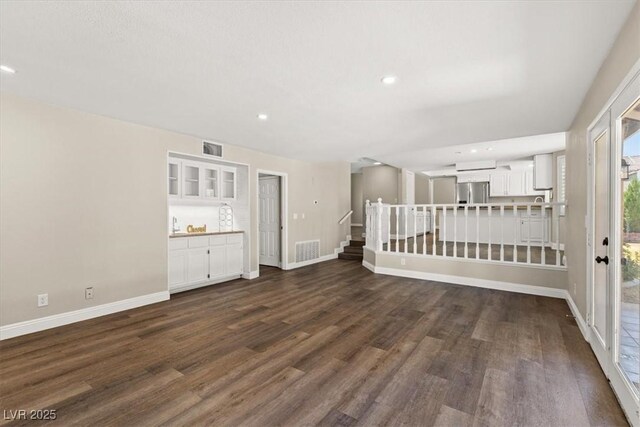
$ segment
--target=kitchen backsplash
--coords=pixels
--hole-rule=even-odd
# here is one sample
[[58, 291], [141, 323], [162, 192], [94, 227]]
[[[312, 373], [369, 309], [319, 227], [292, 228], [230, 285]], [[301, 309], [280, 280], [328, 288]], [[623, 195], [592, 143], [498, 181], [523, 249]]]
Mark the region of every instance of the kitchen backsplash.
[[177, 225], [180, 229], [180, 232], [186, 232], [188, 224], [199, 227], [205, 224], [208, 232], [224, 231], [228, 231], [232, 229], [236, 229], [236, 217], [228, 221], [225, 214], [224, 228], [221, 228], [220, 221], [220, 206], [199, 206], [177, 205], [171, 205], [169, 208], [169, 233], [172, 233], [172, 217], [176, 217], [177, 221]]

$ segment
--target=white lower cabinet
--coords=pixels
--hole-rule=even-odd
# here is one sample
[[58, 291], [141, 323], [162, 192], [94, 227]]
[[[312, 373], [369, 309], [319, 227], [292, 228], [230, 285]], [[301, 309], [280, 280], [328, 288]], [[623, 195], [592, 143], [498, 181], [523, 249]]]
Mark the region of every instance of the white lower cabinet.
[[171, 292], [176, 292], [210, 284], [216, 282], [238, 278], [243, 272], [243, 235], [239, 233], [210, 236], [184, 237], [170, 239], [169, 248], [169, 288]]

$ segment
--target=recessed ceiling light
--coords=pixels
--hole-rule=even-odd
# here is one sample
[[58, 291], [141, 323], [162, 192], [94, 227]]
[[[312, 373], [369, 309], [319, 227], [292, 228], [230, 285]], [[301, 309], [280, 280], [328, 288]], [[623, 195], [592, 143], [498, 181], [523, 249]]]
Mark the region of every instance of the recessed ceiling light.
[[0, 65], [0, 71], [1, 71], [5, 73], [11, 74], [15, 74], [16, 73], [15, 69], [12, 68], [8, 66], [4, 65]]
[[266, 121], [268, 119], [268, 115], [264, 113], [259, 113], [257, 116], [258, 119], [264, 121]]
[[372, 164], [376, 165], [380, 165], [383, 163], [379, 162], [375, 162]]
[[395, 84], [397, 81], [397, 77], [392, 75], [387, 75], [389, 76], [384, 76], [381, 80], [383, 84], [390, 85]]
[[471, 149], [470, 152], [473, 153], [477, 153], [478, 150], [476, 149]]

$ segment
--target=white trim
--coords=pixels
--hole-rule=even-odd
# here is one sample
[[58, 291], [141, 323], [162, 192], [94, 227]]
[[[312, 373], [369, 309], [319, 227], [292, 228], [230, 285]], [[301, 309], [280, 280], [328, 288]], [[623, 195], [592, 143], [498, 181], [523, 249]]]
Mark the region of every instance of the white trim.
[[170, 294], [178, 293], [190, 290], [217, 284], [228, 281], [243, 278], [244, 273], [240, 274], [234, 274], [221, 277], [211, 280], [207, 280], [206, 282], [194, 283], [190, 283], [185, 285], [175, 286], [169, 290]]
[[351, 227], [363, 227], [363, 224], [361, 223], [351, 223]]
[[16, 323], [0, 327], [0, 340], [3, 340], [23, 335], [41, 331], [98, 317], [107, 315], [168, 300], [170, 296], [168, 291], [162, 291], [156, 293], [144, 295], [123, 300], [81, 309]]
[[590, 342], [589, 336], [590, 338], [589, 328], [587, 323], [581, 314], [569, 292], [565, 290], [566, 293], [565, 298], [573, 315], [585, 341]]
[[283, 270], [290, 270], [310, 265], [338, 258], [338, 253], [331, 254], [325, 255], [315, 259], [305, 261], [297, 262], [291, 262], [287, 263]]
[[375, 272], [375, 266], [367, 261], [365, 260], [363, 260], [362, 263], [363, 266], [372, 272], [376, 273]]
[[375, 253], [377, 255], [385, 255], [401, 257], [420, 258], [434, 260], [440, 260], [445, 261], [477, 263], [517, 267], [522, 267], [540, 269], [562, 271], [567, 271], [567, 266], [563, 265], [557, 266], [558, 265], [543, 264], [545, 265], [529, 263], [482, 259], [470, 258], [436, 255], [417, 253], [419, 254], [389, 251], [377, 251], [365, 247], [365, 249]]
[[259, 277], [259, 272], [258, 270], [254, 270], [247, 273], [243, 273], [242, 276], [242, 278], [251, 280]]
[[513, 292], [557, 298], [565, 299], [566, 289], [559, 289], [537, 286], [521, 284], [510, 282], [505, 282], [468, 277], [448, 275], [442, 274], [392, 268], [372, 266], [369, 262], [367, 268], [373, 267], [373, 272], [377, 274], [391, 275], [395, 276], [425, 280], [435, 281], [447, 283], [491, 289]]
[[587, 135], [600, 119], [611, 107], [618, 97], [626, 88], [635, 77], [636, 73], [640, 72], [640, 59], [638, 59], [621, 82], [613, 93], [600, 111], [595, 117], [595, 118], [587, 128]]
[[344, 252], [344, 247], [348, 246], [350, 242], [351, 238], [351, 235], [347, 235], [346, 240], [340, 242], [339, 247], [334, 249], [334, 252], [336, 255], [340, 253]]
[[[281, 225], [281, 244], [280, 265], [283, 270], [287, 270], [288, 262], [288, 173], [284, 172], [273, 171], [257, 168], [256, 171], [256, 193], [255, 197], [256, 219], [255, 217], [256, 243], [255, 252], [258, 265], [258, 276], [260, 265], [260, 255], [259, 251], [260, 246], [259, 227], [260, 216], [258, 212], [260, 204], [259, 197], [260, 197], [259, 184], [260, 174], [277, 176], [280, 177], [281, 213], [282, 222]], [[249, 180], [251, 179], [249, 175]]]

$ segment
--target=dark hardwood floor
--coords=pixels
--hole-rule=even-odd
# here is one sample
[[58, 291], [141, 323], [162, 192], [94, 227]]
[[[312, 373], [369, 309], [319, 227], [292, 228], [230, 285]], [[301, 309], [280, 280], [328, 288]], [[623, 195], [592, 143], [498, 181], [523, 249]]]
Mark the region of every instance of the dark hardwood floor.
[[1, 342], [0, 347], [0, 410], [51, 408], [57, 410], [56, 425], [245, 425], [249, 426], [346, 425], [408, 425], [412, 426], [517, 425], [541, 426], [626, 425], [623, 414], [587, 343], [583, 340], [564, 300], [371, 274], [357, 262], [335, 260], [287, 272], [262, 267], [260, 279], [234, 281], [172, 296], [170, 301]]

